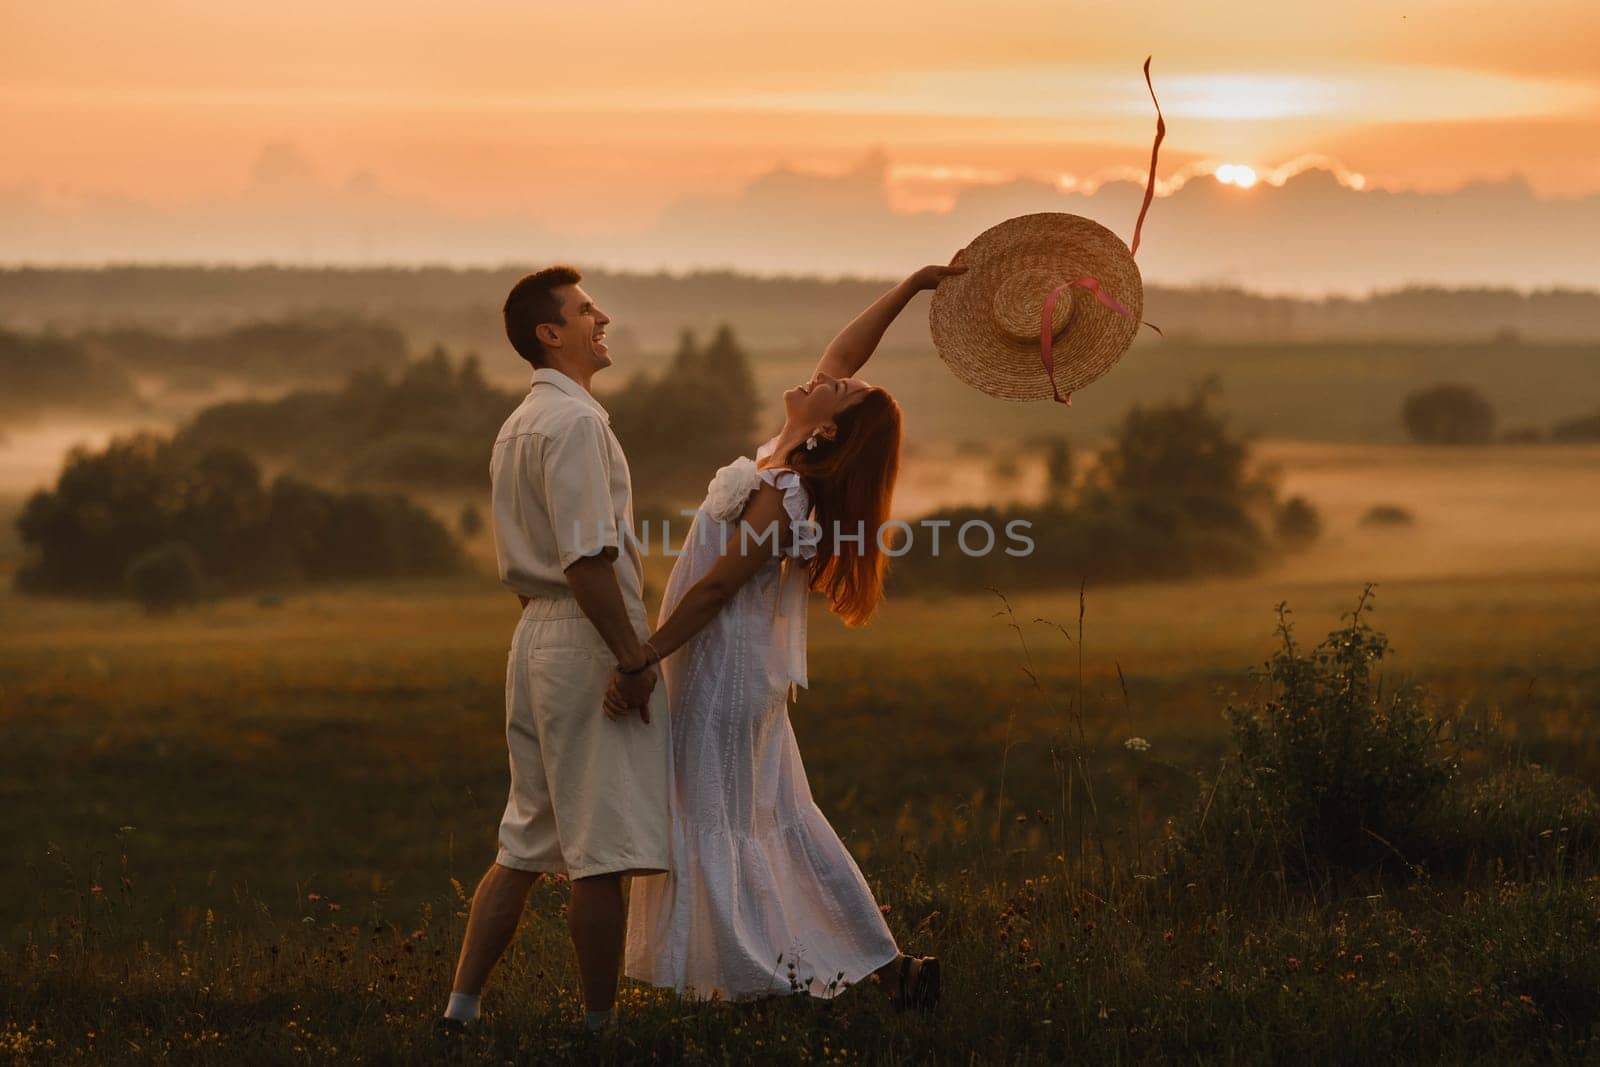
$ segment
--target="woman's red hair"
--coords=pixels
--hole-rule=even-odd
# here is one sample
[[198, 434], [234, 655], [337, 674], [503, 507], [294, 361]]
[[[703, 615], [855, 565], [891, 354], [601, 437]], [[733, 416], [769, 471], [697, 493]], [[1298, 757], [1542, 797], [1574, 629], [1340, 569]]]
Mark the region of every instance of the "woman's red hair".
[[881, 598], [887, 559], [879, 543], [879, 533], [888, 516], [899, 465], [902, 423], [900, 407], [885, 389], [873, 387], [858, 402], [836, 415], [837, 436], [831, 441], [820, 441], [815, 449], [796, 448], [787, 463], [801, 475], [810, 494], [821, 533], [817, 554], [808, 562], [810, 587], [829, 596], [831, 610], [850, 626], [861, 626], [871, 618]]

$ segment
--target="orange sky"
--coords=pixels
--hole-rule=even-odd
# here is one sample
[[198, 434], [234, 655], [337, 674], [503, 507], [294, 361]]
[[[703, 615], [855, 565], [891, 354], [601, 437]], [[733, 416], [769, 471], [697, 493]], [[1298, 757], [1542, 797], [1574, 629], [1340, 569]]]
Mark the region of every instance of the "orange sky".
[[1014, 176], [1089, 178], [1146, 162], [1153, 117], [1138, 70], [1148, 52], [1170, 126], [1162, 174], [1236, 161], [1264, 171], [1310, 154], [1335, 160], [1373, 185], [1439, 189], [1520, 172], [1545, 195], [1600, 192], [1600, 0], [1291, 3], [1244, 0], [1169, 3], [994, 0], [967, 2], [602, 2], [308, 0], [108, 3], [0, 0], [0, 190], [19, 187], [48, 201], [107, 195], [170, 206], [236, 194], [248, 184], [267, 145], [293, 145], [287, 179], [336, 186], [358, 179], [469, 216], [521, 211], [567, 233], [627, 230], [684, 195], [729, 193], [776, 163], [840, 170], [876, 145], [888, 152], [904, 207], [933, 207], [946, 184]]

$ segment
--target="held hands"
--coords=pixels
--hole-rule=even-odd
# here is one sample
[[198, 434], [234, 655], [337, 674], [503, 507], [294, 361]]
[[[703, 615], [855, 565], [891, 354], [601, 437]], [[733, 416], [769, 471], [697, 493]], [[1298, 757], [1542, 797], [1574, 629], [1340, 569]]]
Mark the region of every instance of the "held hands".
[[912, 274], [909, 279], [916, 291], [935, 289], [943, 279], [965, 273], [969, 269], [965, 266], [953, 266], [929, 265], [921, 268]]
[[602, 706], [607, 716], [615, 721], [633, 710], [638, 710], [644, 724], [650, 724], [649, 698], [657, 682], [657, 671], [655, 667], [631, 674], [614, 672]]

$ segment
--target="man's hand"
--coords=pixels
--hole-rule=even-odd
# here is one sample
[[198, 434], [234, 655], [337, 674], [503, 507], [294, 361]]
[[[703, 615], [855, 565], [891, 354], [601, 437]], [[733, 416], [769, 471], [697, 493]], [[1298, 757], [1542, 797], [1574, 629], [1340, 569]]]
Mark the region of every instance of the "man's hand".
[[614, 720], [623, 717], [630, 711], [637, 709], [644, 724], [650, 724], [649, 699], [657, 681], [657, 670], [653, 667], [634, 674], [625, 674], [614, 672], [603, 703], [604, 712]]

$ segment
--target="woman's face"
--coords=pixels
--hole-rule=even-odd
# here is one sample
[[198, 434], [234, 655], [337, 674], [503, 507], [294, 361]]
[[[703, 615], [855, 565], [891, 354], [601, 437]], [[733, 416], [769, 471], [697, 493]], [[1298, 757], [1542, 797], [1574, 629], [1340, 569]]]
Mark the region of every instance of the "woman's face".
[[834, 426], [834, 421], [839, 413], [860, 402], [871, 387], [857, 378], [836, 378], [819, 372], [809, 381], [783, 393], [786, 417], [792, 422], [814, 429]]

